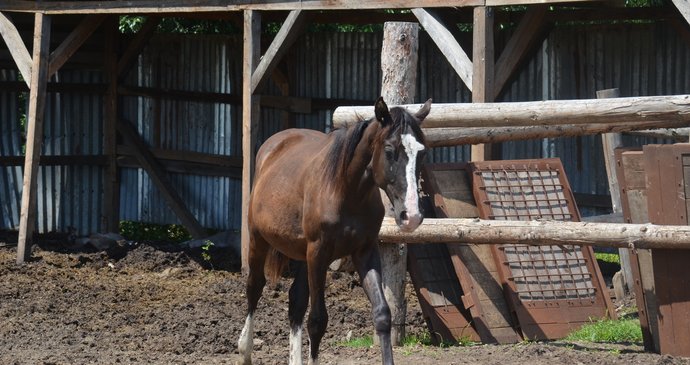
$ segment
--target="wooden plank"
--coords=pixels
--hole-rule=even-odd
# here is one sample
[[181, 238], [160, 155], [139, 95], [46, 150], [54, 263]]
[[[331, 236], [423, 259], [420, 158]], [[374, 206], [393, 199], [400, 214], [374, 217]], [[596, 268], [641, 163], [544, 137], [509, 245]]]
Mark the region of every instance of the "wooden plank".
[[4, 40], [12, 57], [14, 60], [27, 86], [30, 86], [32, 65], [32, 59], [17, 29], [11, 20], [4, 14], [0, 11], [0, 34]]
[[100, 25], [106, 17], [105, 15], [87, 15], [77, 26], [50, 55], [48, 78], [52, 77], [69, 59], [93, 33]]
[[519, 65], [526, 59], [528, 54], [533, 53], [536, 48], [542, 43], [548, 32], [544, 31], [546, 27], [545, 17], [550, 8], [547, 5], [543, 4], [529, 7], [521, 19], [515, 31], [501, 53], [496, 63], [495, 69], [494, 84], [492, 100], [498, 98], [508, 81], [514, 73]]
[[261, 14], [253, 10], [245, 10], [244, 15], [243, 52], [243, 81], [242, 138], [243, 163], [242, 168], [242, 229], [241, 233], [242, 261], [242, 271], [246, 273], [248, 262], [249, 234], [247, 220], [252, 181], [254, 173], [256, 148], [258, 131], [260, 97], [252, 93], [251, 80], [253, 74], [259, 61], [260, 47]]
[[[59, 166], [82, 165], [104, 166], [108, 163], [105, 155], [54, 155], [48, 156], [44, 155], [39, 157], [39, 166]], [[23, 166], [25, 162], [25, 156], [0, 156], [0, 166]]]
[[672, 0], [673, 3], [681, 14], [688, 24], [690, 24], [690, 2], [686, 0]]
[[[494, 34], [493, 9], [485, 7], [477, 7], [473, 9], [474, 14], [473, 31], [473, 57], [472, 62], [473, 66], [472, 83], [472, 103], [479, 103], [492, 102], [494, 95]], [[475, 144], [471, 146], [471, 161], [483, 161], [492, 159], [491, 155], [492, 151], [490, 144]]]
[[261, 60], [252, 74], [251, 83], [251, 92], [255, 93], [259, 88], [268, 78], [287, 50], [291, 47], [294, 42], [303, 31], [305, 22], [306, 15], [300, 10], [294, 10], [289, 13], [265, 54], [261, 58]]
[[[669, 121], [660, 119], [655, 121], [643, 122], [613, 122], [605, 124], [548, 125], [540, 126], [518, 127], [472, 127], [450, 128], [423, 128], [427, 143], [431, 147], [455, 146], [459, 145], [483, 143], [495, 143], [509, 141], [549, 138], [569, 137], [591, 135], [613, 132], [629, 132], [637, 130], [646, 130], [650, 128], [661, 128], [685, 126], [689, 123], [685, 121]], [[667, 139], [672, 136], [662, 136]]]
[[444, 244], [431, 244], [422, 246], [416, 245], [409, 247], [408, 270], [416, 291], [424, 317], [434, 342], [439, 344], [445, 341], [455, 342], [459, 339], [466, 339], [479, 342], [480, 338], [472, 324], [472, 318], [467, 310], [462, 306], [462, 290], [459, 285], [449, 258], [447, 249]]
[[[496, 127], [546, 125], [593, 124], [630, 123], [656, 121], [663, 120], [690, 123], [690, 95], [667, 96], [628, 97], [609, 99], [554, 100], [530, 102], [482, 103], [436, 103], [424, 122], [425, 128], [439, 128]], [[333, 123], [337, 126], [373, 117], [374, 113], [373, 107], [338, 107], [333, 114]], [[419, 109], [420, 104], [403, 105], [412, 110]]]
[[472, 91], [473, 85], [473, 79], [472, 62], [465, 52], [437, 15], [429, 10], [417, 8], [412, 11], [426, 31], [458, 75], [463, 81], [470, 91]]
[[117, 89], [119, 82], [117, 72], [117, 48], [119, 41], [118, 18], [110, 17], [105, 23], [104, 41], [103, 70], [104, 78], [107, 83], [107, 88], [103, 100], [103, 150], [108, 160], [108, 164], [104, 171], [103, 190], [103, 202], [100, 223], [100, 228], [105, 232], [117, 232], [119, 228], [120, 209], [119, 203], [120, 199], [119, 190], [119, 177], [117, 161], [117, 131], [118, 97]]
[[[620, 133], [606, 133], [601, 135], [605, 166], [606, 170], [613, 213], [622, 213], [620, 188], [617, 175], [615, 150], [623, 145], [622, 136]], [[625, 292], [630, 292], [632, 288], [631, 286], [634, 281], [629, 249], [619, 249], [619, 259], [625, 283], [624, 288]], [[620, 97], [620, 91], [617, 87], [612, 89], [598, 90], [596, 93], [598, 99], [612, 98], [616, 98]]]
[[[621, 194], [621, 204], [625, 221], [629, 223], [645, 223], [649, 222], [647, 210], [646, 181], [646, 175], [644, 169], [644, 157], [641, 149], [626, 149], [620, 148], [616, 150], [617, 174], [619, 178]], [[631, 267], [633, 276], [632, 289], [634, 289], [645, 350], [658, 353], [658, 337], [657, 306], [654, 285], [654, 278], [651, 255], [651, 250], [638, 249], [631, 251]]]
[[[658, 308], [659, 348], [660, 353], [681, 356], [690, 356], [690, 302], [688, 298], [690, 294], [690, 276], [688, 276], [688, 261], [690, 261], [690, 251], [677, 251], [660, 249], [652, 251], [652, 257], [657, 304]], [[683, 155], [690, 154], [690, 145], [681, 144], [677, 145], [644, 145], [645, 170], [647, 178], [648, 209], [650, 221], [656, 224], [687, 224], [687, 197], [685, 189]]]
[[[463, 303], [472, 316], [472, 322], [483, 343], [514, 343], [519, 341], [520, 337], [515, 331], [512, 326], [510, 310], [503, 296], [503, 291], [490, 247], [486, 245], [471, 245], [456, 243], [448, 243], [447, 248], [455, 273], [463, 292]], [[466, 169], [466, 164], [434, 164], [425, 166], [425, 191], [434, 196], [434, 216], [438, 218], [451, 217], [476, 217], [478, 213], [472, 193], [471, 185]]]
[[[162, 2], [154, 0], [141, 0], [134, 3], [118, 1], [63, 1], [37, 2], [25, 0], [5, 0], [0, 10], [20, 12], [42, 12], [48, 14], [79, 14], [86, 13], [90, 14], [101, 13], [127, 14], [182, 13], [215, 12], [254, 10], [269, 10], [273, 11], [284, 10], [335, 10], [358, 9], [399, 9], [437, 7], [456, 7], [484, 5], [484, 0], [410, 0], [406, 1], [392, 0], [276, 0], [269, 1], [239, 0], [229, 2], [221, 0], [173, 0]], [[507, 0], [511, 1], [524, 1], [522, 0]]]
[[22, 264], [31, 257], [31, 248], [36, 226], [37, 193], [39, 160], [43, 138], [43, 126], [46, 94], [51, 24], [51, 17], [37, 12], [34, 17], [33, 57], [32, 70], [30, 80], [30, 90], [28, 112], [26, 149], [23, 182], [17, 252], [17, 263]]
[[[151, 152], [156, 159], [194, 163], [217, 166], [221, 168], [241, 168], [242, 164], [242, 160], [240, 157], [203, 153], [191, 151], [184, 151], [170, 150], [158, 148], [149, 148]], [[117, 145], [117, 153], [121, 155], [135, 156], [137, 150], [130, 145]]]
[[186, 206], [181, 198], [173, 186], [163, 168], [146, 145], [144, 141], [133, 126], [128, 121], [120, 120], [117, 124], [117, 130], [136, 151], [136, 157], [143, 168], [147, 173], [152, 181], [160, 190], [162, 195], [172, 210], [191, 235], [196, 238], [200, 238], [205, 236], [206, 232]]

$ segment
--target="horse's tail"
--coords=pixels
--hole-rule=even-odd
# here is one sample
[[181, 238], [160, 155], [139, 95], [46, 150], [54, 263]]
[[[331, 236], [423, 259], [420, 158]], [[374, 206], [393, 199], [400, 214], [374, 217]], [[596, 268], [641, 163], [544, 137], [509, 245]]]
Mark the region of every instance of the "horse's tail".
[[270, 248], [265, 262], [264, 271], [267, 278], [270, 283], [273, 284], [277, 283], [281, 276], [287, 268], [289, 263], [289, 258], [274, 248]]

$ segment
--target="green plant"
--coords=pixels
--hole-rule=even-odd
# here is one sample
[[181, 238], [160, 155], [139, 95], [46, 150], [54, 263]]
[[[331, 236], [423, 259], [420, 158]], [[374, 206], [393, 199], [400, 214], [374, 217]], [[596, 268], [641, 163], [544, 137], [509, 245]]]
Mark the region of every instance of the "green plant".
[[119, 225], [120, 234], [128, 240], [139, 241], [161, 241], [182, 242], [191, 239], [191, 236], [183, 226], [175, 224], [165, 225], [141, 222], [127, 221], [121, 221]]
[[642, 334], [640, 324], [638, 319], [623, 319], [619, 320], [601, 319], [599, 320], [594, 320], [568, 335], [565, 340], [574, 341], [599, 342], [622, 343], [642, 343]]
[[595, 254], [596, 260], [604, 262], [614, 264], [618, 264], [620, 263], [619, 259], [619, 255], [614, 253], [606, 253], [596, 252]]
[[201, 255], [204, 260], [210, 263], [211, 259], [212, 259], [210, 251], [211, 247], [215, 245], [214, 244], [213, 242], [209, 240], [205, 240], [203, 245], [201, 247], [202, 252]]

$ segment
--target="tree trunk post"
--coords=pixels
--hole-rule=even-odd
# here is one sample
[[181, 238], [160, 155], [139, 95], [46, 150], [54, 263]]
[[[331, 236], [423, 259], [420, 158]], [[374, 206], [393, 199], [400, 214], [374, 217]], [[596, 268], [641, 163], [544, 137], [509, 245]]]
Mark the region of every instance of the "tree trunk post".
[[[381, 94], [388, 105], [412, 103], [415, 97], [417, 72], [418, 48], [418, 35], [419, 27], [417, 23], [387, 22], [384, 26], [384, 32], [381, 57], [382, 77], [382, 87]], [[407, 246], [403, 243], [379, 246], [382, 266], [382, 277], [385, 296], [391, 310], [392, 322], [391, 342], [395, 346], [400, 346], [405, 336], [406, 311], [407, 307], [405, 292], [407, 260]]]

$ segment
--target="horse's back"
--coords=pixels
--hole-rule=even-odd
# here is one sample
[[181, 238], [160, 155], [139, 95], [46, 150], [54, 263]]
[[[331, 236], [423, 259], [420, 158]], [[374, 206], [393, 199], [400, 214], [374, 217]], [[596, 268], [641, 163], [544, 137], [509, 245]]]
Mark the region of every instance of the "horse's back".
[[313, 156], [313, 154], [299, 156], [304, 152], [311, 150], [319, 150], [325, 142], [326, 138], [326, 134], [315, 130], [305, 129], [288, 129], [279, 132], [273, 135], [262, 144], [257, 154], [256, 161], [256, 172], [255, 177], [259, 176], [263, 166], [267, 161], [271, 164], [276, 163], [282, 160], [305, 158]]

